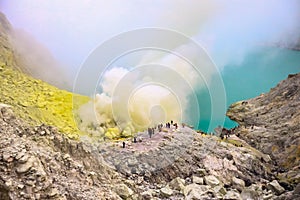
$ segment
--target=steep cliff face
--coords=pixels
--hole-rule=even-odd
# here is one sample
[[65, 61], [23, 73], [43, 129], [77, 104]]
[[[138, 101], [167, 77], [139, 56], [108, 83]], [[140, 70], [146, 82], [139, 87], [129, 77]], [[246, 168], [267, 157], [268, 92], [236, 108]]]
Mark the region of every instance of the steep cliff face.
[[249, 100], [241, 101], [231, 105], [227, 113], [227, 116], [238, 122], [240, 126], [237, 130], [240, 134], [241, 137], [254, 147], [270, 155], [281, 170], [279, 176], [289, 182], [300, 183], [300, 73], [298, 74], [291, 75], [286, 79], [279, 83], [276, 87], [271, 89], [269, 93], [261, 95], [255, 98]]
[[10, 24], [7, 20], [5, 16], [0, 11], [0, 50], [1, 48], [0, 55], [0, 63], [1, 65], [16, 66], [15, 58], [14, 53], [12, 49], [11, 43], [10, 43], [8, 35], [11, 33], [12, 28]]

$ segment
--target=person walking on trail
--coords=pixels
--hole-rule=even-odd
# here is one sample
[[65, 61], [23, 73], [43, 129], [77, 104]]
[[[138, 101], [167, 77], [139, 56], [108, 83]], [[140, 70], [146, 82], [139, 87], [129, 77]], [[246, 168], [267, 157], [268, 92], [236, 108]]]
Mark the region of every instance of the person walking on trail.
[[124, 149], [126, 144], [126, 143], [123, 141], [122, 146]]
[[158, 127], [158, 131], [161, 132], [162, 130], [162, 124], [159, 124]]
[[178, 127], [177, 123], [174, 124], [176, 130]]
[[148, 130], [148, 134], [150, 138], [152, 137], [152, 133], [153, 129], [149, 127]]

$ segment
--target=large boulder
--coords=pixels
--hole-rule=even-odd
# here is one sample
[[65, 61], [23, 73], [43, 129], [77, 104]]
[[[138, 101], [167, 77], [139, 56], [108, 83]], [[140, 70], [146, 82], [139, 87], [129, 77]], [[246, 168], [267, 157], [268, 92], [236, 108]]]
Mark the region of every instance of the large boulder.
[[279, 195], [283, 193], [284, 191], [285, 193], [285, 189], [279, 184], [277, 180], [273, 180], [272, 182], [268, 183], [267, 187], [268, 189], [273, 191], [276, 195]]
[[168, 187], [161, 188], [160, 191], [162, 196], [165, 197], [169, 197], [173, 194], [173, 190], [171, 189], [167, 186]]
[[181, 177], [176, 177], [176, 178], [172, 180], [169, 184], [169, 187], [175, 190], [181, 191], [183, 192], [185, 185], [185, 180], [180, 178]]
[[213, 189], [213, 190], [215, 193], [223, 196], [224, 195], [228, 192], [227, 191], [222, 185], [217, 185], [219, 186], [215, 186]]
[[124, 199], [128, 198], [134, 194], [134, 192], [128, 187], [126, 186], [128, 185], [123, 184], [119, 184], [117, 185], [116, 185], [114, 189], [117, 194], [122, 198]]
[[241, 192], [245, 187], [245, 182], [241, 179], [234, 177], [232, 179], [232, 184], [233, 188], [234, 188]]
[[209, 176], [205, 176], [204, 179], [205, 183], [210, 186], [213, 187], [221, 184], [221, 181], [220, 183], [219, 179], [212, 175], [207, 175]]
[[204, 184], [204, 179], [200, 177], [196, 176], [192, 176], [192, 182], [197, 184], [202, 185]]
[[252, 188], [245, 188], [241, 193], [242, 200], [243, 199], [258, 199], [258, 192]]
[[204, 197], [206, 193], [210, 191], [210, 187], [205, 185], [203, 185], [193, 184], [195, 183], [188, 185], [184, 188], [184, 194], [187, 200], [188, 199], [203, 199], [203, 195]]

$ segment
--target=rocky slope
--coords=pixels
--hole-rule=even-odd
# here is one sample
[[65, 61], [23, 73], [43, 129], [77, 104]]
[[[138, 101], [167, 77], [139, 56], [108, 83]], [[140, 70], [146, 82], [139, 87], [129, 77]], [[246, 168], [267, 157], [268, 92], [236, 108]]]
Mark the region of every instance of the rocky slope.
[[[82, 143], [70, 140], [58, 132], [56, 128], [51, 127], [44, 125], [33, 127], [18, 119], [16, 117], [8, 106], [2, 104], [0, 107], [0, 167], [0, 199], [96, 199], [100, 199], [104, 197], [112, 199], [119, 197], [111, 192], [112, 181], [117, 183], [119, 179], [115, 172], [103, 163], [100, 158], [93, 157], [90, 148]], [[92, 171], [91, 167], [97, 171]]]
[[291, 199], [297, 195], [294, 191], [289, 191], [280, 185], [272, 172], [272, 161], [269, 156], [251, 147], [244, 141], [234, 136], [227, 140], [222, 140], [218, 137], [198, 133], [188, 128], [183, 128], [179, 130], [167, 129], [161, 132], [156, 131], [153, 138], [139, 136], [137, 144], [126, 140], [126, 148], [121, 148], [121, 142], [107, 142], [103, 144], [95, 144], [71, 140], [60, 133], [53, 127], [43, 125], [32, 127], [16, 117], [9, 106], [2, 104], [0, 110], [0, 199], [135, 199], [273, 199], [289, 195]]
[[300, 91], [300, 74], [289, 75], [287, 79], [279, 83], [276, 87], [271, 89], [269, 93], [261, 95], [255, 98], [245, 101], [241, 101], [231, 105], [227, 113], [227, 115], [233, 120], [237, 121], [240, 125], [236, 131], [240, 133], [240, 137], [242, 138], [254, 147], [271, 156], [275, 166], [277, 166], [279, 172], [277, 176], [284, 182], [288, 182], [296, 186], [300, 181]]

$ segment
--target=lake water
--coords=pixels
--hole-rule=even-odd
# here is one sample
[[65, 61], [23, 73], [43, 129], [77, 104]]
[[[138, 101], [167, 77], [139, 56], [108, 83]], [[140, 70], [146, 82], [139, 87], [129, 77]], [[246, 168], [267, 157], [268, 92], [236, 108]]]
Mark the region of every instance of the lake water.
[[[268, 47], [259, 47], [259, 48], [245, 56], [242, 62], [235, 64], [227, 65], [222, 72], [223, 79], [227, 97], [227, 107], [234, 102], [255, 97], [263, 93], [267, 93], [271, 88], [276, 86], [280, 81], [286, 79], [289, 74], [300, 72], [300, 51], [295, 51], [287, 49]], [[202, 100], [199, 106], [201, 111], [201, 119], [198, 128], [209, 133], [214, 130], [208, 130], [210, 122], [215, 126], [222, 125], [220, 119], [214, 119], [210, 121], [210, 111], [211, 111], [210, 102], [208, 91], [199, 91], [198, 98]], [[227, 117], [224, 124], [225, 127], [230, 128], [238, 125]]]

